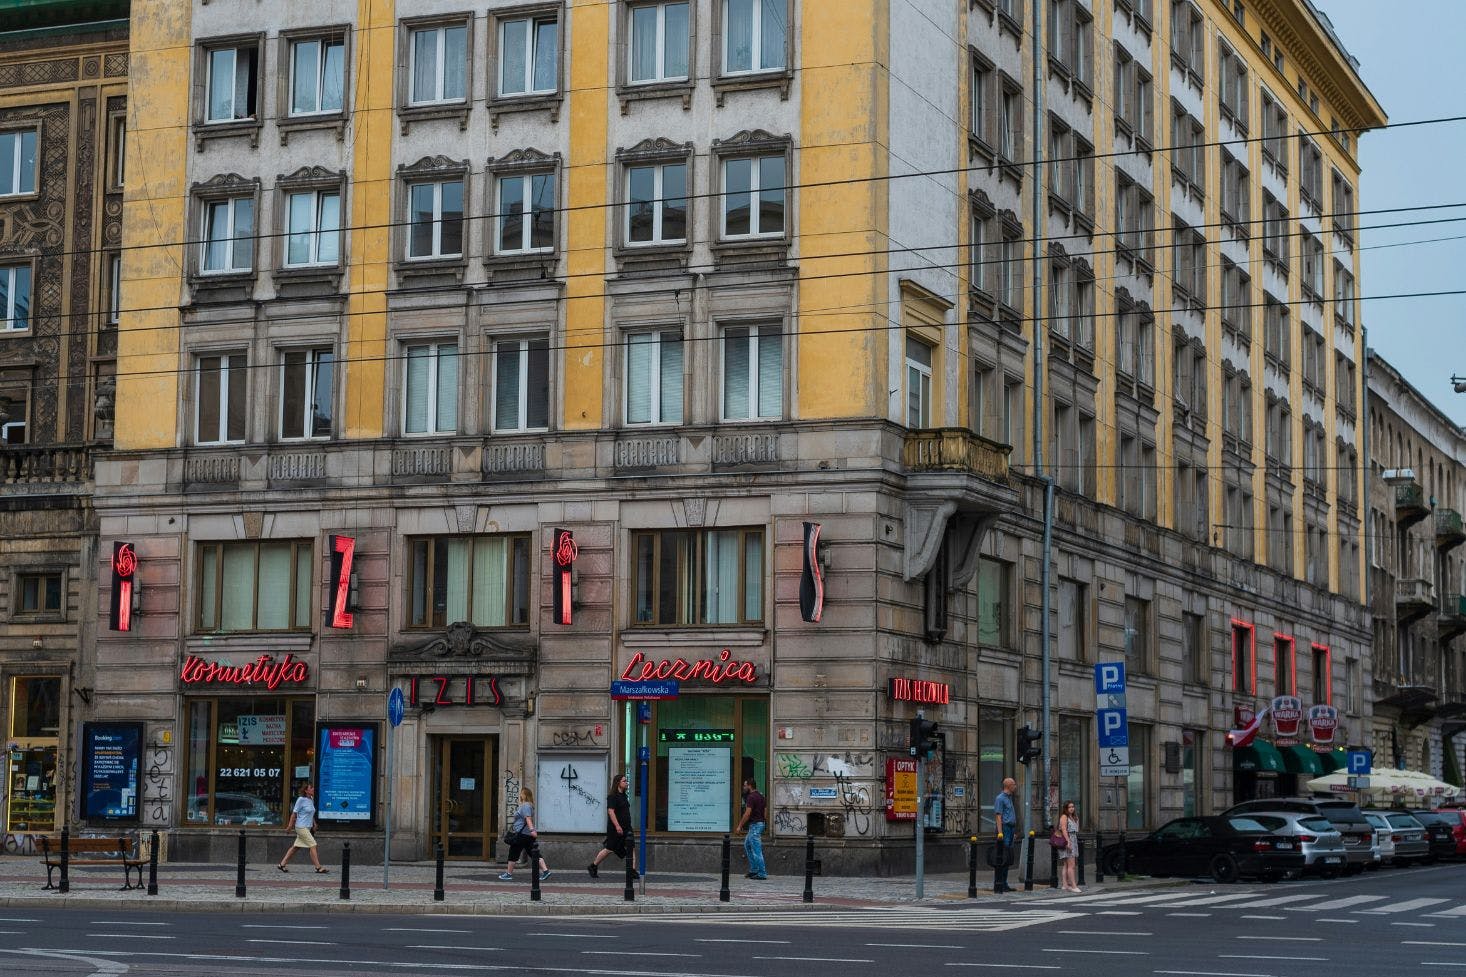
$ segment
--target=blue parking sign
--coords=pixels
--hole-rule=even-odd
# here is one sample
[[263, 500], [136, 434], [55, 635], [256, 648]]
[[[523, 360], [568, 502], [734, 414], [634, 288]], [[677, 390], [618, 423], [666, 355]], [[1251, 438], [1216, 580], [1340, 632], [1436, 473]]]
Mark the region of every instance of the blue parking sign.
[[1100, 709], [1095, 711], [1098, 728], [1098, 743], [1101, 748], [1128, 746], [1128, 729], [1127, 712], [1123, 709]]
[[1368, 775], [1372, 769], [1372, 752], [1367, 750], [1351, 750], [1346, 753], [1346, 773], [1353, 775]]
[[1122, 694], [1126, 691], [1125, 672], [1125, 662], [1103, 662], [1095, 665], [1095, 688], [1096, 694], [1100, 695], [1117, 693]]

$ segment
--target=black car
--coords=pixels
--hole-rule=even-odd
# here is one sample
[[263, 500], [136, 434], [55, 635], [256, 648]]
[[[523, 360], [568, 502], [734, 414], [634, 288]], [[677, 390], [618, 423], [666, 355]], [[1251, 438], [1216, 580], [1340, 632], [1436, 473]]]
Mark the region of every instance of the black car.
[[1271, 881], [1305, 868], [1305, 857], [1295, 839], [1273, 834], [1258, 820], [1242, 815], [1177, 818], [1144, 837], [1127, 843], [1123, 855], [1118, 844], [1106, 846], [1101, 856], [1106, 872], [1185, 877], [1209, 876], [1219, 883], [1230, 883], [1244, 877], [1255, 877]]
[[1454, 816], [1428, 810], [1411, 810], [1411, 814], [1425, 826], [1429, 845], [1429, 857], [1431, 861], [1456, 858], [1457, 844], [1453, 831], [1456, 825], [1460, 823], [1459, 815]]

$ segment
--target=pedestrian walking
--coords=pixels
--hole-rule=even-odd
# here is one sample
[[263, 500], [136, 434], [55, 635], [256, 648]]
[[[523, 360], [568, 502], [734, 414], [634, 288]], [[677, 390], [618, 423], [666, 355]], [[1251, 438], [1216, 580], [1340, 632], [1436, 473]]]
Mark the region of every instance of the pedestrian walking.
[[[508, 851], [505, 869], [498, 877], [500, 881], [514, 881], [513, 870], [523, 851], [535, 849], [537, 842], [537, 831], [534, 824], [533, 790], [527, 786], [520, 788], [520, 803], [512, 816]], [[538, 863], [541, 881], [548, 879], [551, 873], [542, 854]], [[535, 871], [535, 865], [530, 865], [531, 871]]]
[[301, 788], [301, 792], [294, 805], [285, 830], [294, 832], [295, 840], [277, 865], [279, 871], [288, 872], [287, 866], [298, 848], [306, 850], [317, 874], [322, 874], [330, 871], [321, 865], [312, 831], [316, 819], [317, 809], [314, 801], [315, 791], [313, 784], [307, 783]]
[[1062, 837], [1064, 843], [1058, 852], [1060, 872], [1060, 886], [1066, 891], [1074, 893], [1082, 892], [1077, 883], [1079, 823], [1077, 816], [1077, 806], [1073, 800], [1063, 802], [1056, 832], [1056, 836]]
[[994, 818], [997, 830], [997, 840], [994, 853], [995, 871], [993, 892], [998, 894], [1015, 891], [1008, 883], [1008, 871], [1014, 859], [1014, 845], [1017, 834], [1016, 810], [1013, 801], [1013, 796], [1016, 791], [1016, 781], [1011, 778], [1004, 778], [1002, 788], [994, 802]]
[[744, 846], [749, 865], [747, 879], [760, 880], [767, 880], [766, 867], [762, 847], [762, 836], [766, 826], [766, 800], [758, 790], [754, 778], [750, 777], [743, 781], [744, 811], [735, 833], [740, 833], [747, 829]]
[[603, 845], [587, 868], [589, 875], [597, 879], [599, 864], [613, 853], [624, 861], [630, 859], [633, 865], [631, 873], [633, 878], [639, 878], [640, 874], [635, 866], [634, 849], [631, 843], [631, 816], [629, 800], [627, 794], [630, 782], [624, 773], [616, 776], [613, 782], [611, 792], [607, 798], [607, 827]]

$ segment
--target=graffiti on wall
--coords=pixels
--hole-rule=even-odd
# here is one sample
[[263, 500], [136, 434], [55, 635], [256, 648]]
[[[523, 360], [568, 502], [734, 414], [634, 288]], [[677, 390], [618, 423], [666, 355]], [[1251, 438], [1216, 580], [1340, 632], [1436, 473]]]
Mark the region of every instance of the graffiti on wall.
[[173, 749], [169, 746], [154, 746], [149, 749], [146, 758], [146, 768], [142, 789], [143, 821], [145, 825], [162, 827], [170, 824], [174, 797], [173, 786], [174, 780]]

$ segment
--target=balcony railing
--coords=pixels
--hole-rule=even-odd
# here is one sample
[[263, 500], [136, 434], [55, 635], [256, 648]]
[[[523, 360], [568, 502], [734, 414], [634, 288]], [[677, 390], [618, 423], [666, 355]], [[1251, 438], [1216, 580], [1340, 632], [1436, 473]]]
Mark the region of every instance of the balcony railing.
[[942, 428], [908, 432], [902, 450], [902, 465], [909, 472], [953, 472], [969, 474], [999, 482], [1006, 482], [1009, 474], [1008, 458], [1009, 448], [958, 428]]
[[18, 486], [37, 487], [52, 485], [78, 485], [91, 480], [93, 473], [93, 460], [90, 447], [83, 445], [43, 445], [0, 448], [0, 487]]
[[1442, 596], [1437, 623], [1437, 634], [1440, 641], [1444, 642], [1466, 632], [1466, 595], [1454, 593]]
[[1408, 623], [1423, 617], [1435, 609], [1431, 581], [1421, 578], [1406, 578], [1395, 581], [1396, 618], [1399, 623]]
[[1430, 512], [1425, 500], [1424, 491], [1420, 483], [1412, 481], [1395, 484], [1395, 498], [1396, 520], [1403, 528], [1420, 521]]
[[1464, 526], [1461, 514], [1456, 510], [1438, 507], [1434, 512], [1435, 544], [1440, 549], [1450, 549], [1466, 541], [1466, 526]]

